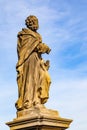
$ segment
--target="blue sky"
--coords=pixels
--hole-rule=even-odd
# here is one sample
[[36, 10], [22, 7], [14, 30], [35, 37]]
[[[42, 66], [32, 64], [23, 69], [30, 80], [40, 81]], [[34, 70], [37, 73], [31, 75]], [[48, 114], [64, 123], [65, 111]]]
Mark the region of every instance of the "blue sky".
[[87, 129], [87, 117], [86, 119], [87, 113], [87, 20], [87, 0], [30, 0], [0, 0], [0, 124], [1, 130], [10, 130], [4, 123], [13, 120], [16, 116], [16, 110], [14, 104], [17, 99], [17, 93], [16, 72], [15, 68], [17, 61], [17, 55], [16, 51], [17, 41], [17, 34], [21, 29], [21, 28], [25, 27], [25, 20], [27, 16], [32, 15], [36, 15], [39, 20], [39, 25], [40, 27], [38, 31], [42, 36], [43, 42], [49, 45], [52, 50], [49, 56], [45, 54], [44, 59], [50, 59], [50, 67], [49, 72], [51, 76], [52, 82], [50, 89], [50, 98], [46, 104], [47, 108], [54, 109], [59, 111], [61, 117], [73, 119], [73, 122], [68, 130], [82, 130]]

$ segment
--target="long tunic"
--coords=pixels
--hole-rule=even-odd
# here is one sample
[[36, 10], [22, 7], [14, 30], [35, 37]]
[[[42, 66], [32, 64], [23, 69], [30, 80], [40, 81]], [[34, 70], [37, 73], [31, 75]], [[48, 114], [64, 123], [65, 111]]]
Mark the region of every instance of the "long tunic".
[[19, 95], [18, 97], [18, 101], [16, 102], [16, 106], [18, 110], [25, 109], [29, 108], [37, 104], [44, 104], [47, 100], [49, 96], [49, 93], [48, 93], [51, 80], [47, 70], [44, 64], [44, 62], [42, 58], [41, 57], [41, 51], [40, 54], [38, 49], [37, 49], [40, 44], [42, 44], [42, 40], [40, 35], [36, 32], [32, 31], [29, 29], [22, 29], [22, 31], [18, 33], [18, 42], [17, 46], [18, 58], [18, 62], [16, 68], [17, 72], [18, 72], [17, 76], [18, 90]]

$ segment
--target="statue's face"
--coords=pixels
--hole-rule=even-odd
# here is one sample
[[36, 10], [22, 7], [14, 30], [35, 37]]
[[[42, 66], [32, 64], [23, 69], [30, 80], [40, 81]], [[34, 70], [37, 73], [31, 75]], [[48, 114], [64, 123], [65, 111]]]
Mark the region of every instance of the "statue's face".
[[38, 23], [38, 19], [37, 18], [33, 16], [32, 18], [31, 16], [29, 17], [25, 20], [27, 27], [33, 31], [36, 31], [39, 27]]
[[39, 27], [38, 23], [38, 19], [34, 18], [33, 19], [31, 22], [32, 23], [31, 26], [32, 26], [31, 30], [36, 31]]

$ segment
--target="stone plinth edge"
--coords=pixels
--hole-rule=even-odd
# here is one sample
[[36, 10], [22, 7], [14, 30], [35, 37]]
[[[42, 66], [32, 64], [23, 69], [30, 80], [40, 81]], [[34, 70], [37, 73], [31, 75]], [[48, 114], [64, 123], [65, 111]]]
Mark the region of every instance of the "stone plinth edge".
[[50, 118], [43, 115], [44, 116], [41, 116], [37, 117], [39, 116], [28, 118], [30, 117], [22, 118], [18, 118], [10, 122], [6, 123], [10, 128], [10, 130], [32, 130], [30, 129], [35, 130], [37, 129], [40, 130], [38, 129], [43, 130], [49, 130], [47, 129], [54, 130], [64, 130], [68, 128], [69, 128], [69, 126], [72, 121], [71, 119], [67, 119], [59, 117], [57, 118], [50, 117]]

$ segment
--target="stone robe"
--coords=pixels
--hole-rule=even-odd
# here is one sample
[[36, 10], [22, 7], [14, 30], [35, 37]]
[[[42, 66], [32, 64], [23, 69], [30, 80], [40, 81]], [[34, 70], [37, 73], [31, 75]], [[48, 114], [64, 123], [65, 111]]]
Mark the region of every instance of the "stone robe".
[[43, 48], [41, 51], [39, 46], [43, 47], [41, 36], [36, 32], [33, 31], [29, 29], [22, 29], [22, 31], [18, 33], [18, 42], [17, 46], [18, 58], [18, 62], [16, 68], [16, 69], [18, 73], [17, 74], [18, 92], [19, 96], [17, 101], [16, 103], [16, 107], [18, 110], [27, 109], [33, 107], [35, 105], [40, 104], [44, 104], [47, 100], [49, 96], [49, 87], [51, 82], [50, 77], [46, 68], [45, 63], [41, 56], [42, 53], [46, 53], [45, 52]]

